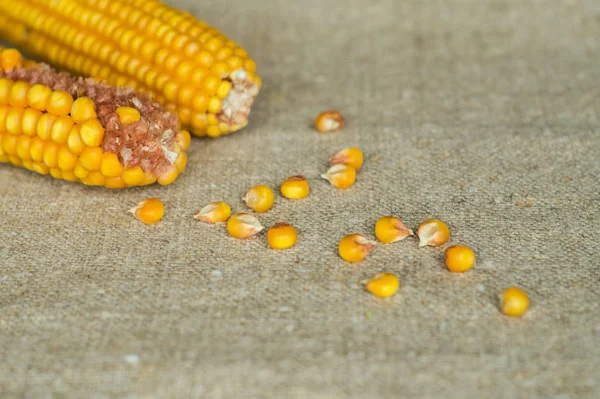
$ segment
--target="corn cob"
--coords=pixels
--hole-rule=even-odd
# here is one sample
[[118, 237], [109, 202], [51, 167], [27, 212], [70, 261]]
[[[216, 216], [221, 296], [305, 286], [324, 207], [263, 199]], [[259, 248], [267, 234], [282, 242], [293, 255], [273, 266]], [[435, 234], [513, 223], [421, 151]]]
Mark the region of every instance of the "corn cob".
[[0, 50], [0, 162], [8, 162], [45, 175], [49, 174], [55, 178], [81, 182], [88, 185], [116, 188], [144, 185], [153, 183], [170, 184], [185, 169], [187, 158], [186, 151], [190, 142], [190, 135], [185, 131], [177, 131], [177, 117], [167, 111], [144, 94], [137, 94], [130, 88], [117, 88], [98, 83], [91, 79], [74, 78], [66, 73], [59, 73], [47, 66], [28, 63], [29, 68], [17, 50]]
[[153, 94], [155, 99], [172, 112], [177, 111], [183, 125], [196, 135], [216, 137], [240, 129], [246, 125], [251, 106], [262, 82], [255, 73], [256, 65], [248, 56], [247, 52], [213, 28], [189, 14], [175, 9], [155, 0], [20, 0], [0, 2], [0, 38], [18, 45], [38, 58], [77, 75], [87, 76], [119, 86], [130, 86], [137, 90]]

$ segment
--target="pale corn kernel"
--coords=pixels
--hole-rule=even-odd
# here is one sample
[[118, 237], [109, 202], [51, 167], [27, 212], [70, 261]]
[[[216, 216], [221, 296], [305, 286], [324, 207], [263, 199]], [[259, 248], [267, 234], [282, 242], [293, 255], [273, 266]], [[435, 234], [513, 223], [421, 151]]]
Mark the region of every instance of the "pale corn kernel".
[[124, 125], [134, 123], [139, 121], [141, 117], [140, 113], [137, 109], [130, 107], [126, 107], [122, 106], [117, 108], [116, 113], [118, 114], [120, 122]]
[[214, 202], [205, 206], [198, 212], [194, 215], [194, 219], [207, 223], [213, 224], [217, 223], [221, 223], [227, 221], [231, 214], [231, 207], [227, 203], [223, 202]]
[[326, 173], [321, 175], [321, 177], [327, 180], [335, 187], [339, 189], [346, 189], [353, 185], [355, 181], [356, 177], [356, 170], [349, 166], [342, 164], [338, 164], [332, 166]]
[[391, 216], [387, 216], [379, 219], [376, 223], [375, 230], [375, 234], [378, 240], [384, 243], [391, 243], [403, 240], [407, 237], [413, 235], [413, 231], [408, 228], [404, 224], [399, 218]]
[[372, 241], [361, 235], [357, 234], [350, 234], [352, 235], [347, 235], [340, 240], [338, 247], [338, 252], [341, 257], [348, 262], [359, 262], [366, 258], [376, 245], [376, 242]]
[[285, 197], [289, 199], [301, 199], [307, 197], [310, 193], [310, 189], [307, 180], [304, 176], [298, 175], [287, 178], [281, 185], [280, 190], [281, 194]]
[[80, 135], [84, 144], [90, 147], [98, 147], [102, 144], [104, 137], [104, 129], [98, 119], [93, 119], [88, 121], [81, 125], [80, 130]]
[[265, 212], [269, 210], [273, 206], [274, 202], [275, 196], [273, 192], [268, 186], [263, 185], [255, 186], [248, 190], [242, 199], [246, 204], [250, 208], [256, 212]]
[[270, 247], [277, 250], [286, 249], [290, 248], [294, 246], [297, 240], [297, 232], [294, 227], [287, 223], [280, 222], [271, 227], [267, 232], [267, 240]]
[[156, 223], [161, 220], [164, 214], [164, 206], [162, 202], [158, 199], [154, 198], [150, 198], [141, 202], [135, 207], [129, 211], [139, 220], [146, 224], [152, 224]]
[[123, 167], [120, 162], [117, 155], [112, 153], [105, 152], [102, 156], [101, 167], [100, 172], [106, 177], [111, 177], [109, 178], [121, 176], [123, 172]]
[[249, 238], [257, 234], [265, 228], [260, 224], [257, 218], [249, 214], [243, 213], [237, 213], [229, 218], [227, 222], [227, 228], [228, 232], [232, 237], [242, 239]]
[[526, 293], [522, 290], [516, 287], [512, 287], [505, 290], [504, 291], [500, 298], [500, 305], [502, 312], [506, 315], [516, 317], [523, 315], [527, 311], [529, 307], [529, 299]]
[[80, 97], [73, 102], [71, 109], [70, 114], [74, 122], [80, 124], [85, 122], [88, 120], [97, 118], [96, 110], [96, 106], [93, 100], [87, 97]]
[[315, 126], [317, 130], [322, 133], [326, 132], [330, 132], [342, 129], [345, 124], [344, 118], [339, 111], [330, 110], [320, 113], [315, 120]]
[[472, 249], [466, 246], [462, 245], [455, 245], [446, 249], [445, 254], [445, 262], [446, 266], [450, 271], [455, 272], [464, 272], [470, 270], [474, 266], [476, 262], [475, 255]]
[[398, 290], [400, 285], [400, 281], [397, 276], [391, 273], [377, 273], [373, 278], [368, 281], [365, 285], [366, 290], [378, 297], [384, 298], [389, 297], [395, 294]]
[[363, 164], [363, 155], [360, 149], [355, 147], [347, 148], [340, 151], [334, 155], [330, 157], [330, 163], [333, 165], [340, 164], [344, 164], [349, 166], [357, 170], [361, 168]]
[[447, 242], [449, 238], [449, 230], [447, 225], [443, 221], [435, 219], [428, 219], [420, 224], [418, 228], [416, 233], [419, 239], [419, 247], [430, 246], [440, 246]]

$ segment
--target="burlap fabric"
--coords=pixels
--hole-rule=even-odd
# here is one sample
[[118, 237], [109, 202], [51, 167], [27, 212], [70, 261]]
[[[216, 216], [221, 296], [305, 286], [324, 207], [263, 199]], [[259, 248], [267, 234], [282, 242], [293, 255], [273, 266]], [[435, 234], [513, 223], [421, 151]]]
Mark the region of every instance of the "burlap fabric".
[[[61, 182], [8, 166], [0, 166], [0, 392], [2, 397], [285, 398], [600, 398], [600, 2], [544, 0], [348, 1], [184, 0], [172, 3], [193, 12], [247, 48], [257, 61], [264, 85], [246, 130], [219, 140], [193, 140], [187, 172], [173, 185], [114, 191]], [[264, 235], [245, 242], [228, 237], [223, 227], [206, 226], [192, 219], [193, 212], [212, 200], [226, 200], [236, 210], [245, 210], [240, 198], [245, 189], [259, 183], [276, 187], [285, 177], [302, 173], [310, 179], [312, 196], [297, 203], [278, 198], [274, 209], [258, 218], [266, 225], [287, 220], [301, 231], [296, 248], [280, 252], [268, 250]], [[366, 261], [352, 267], [336, 255], [337, 242], [346, 233], [372, 234], [378, 216], [399, 214], [411, 227], [432, 216], [449, 222], [452, 243], [466, 243], [476, 250], [478, 266], [464, 275], [450, 274], [442, 264], [443, 249], [418, 249], [414, 240], [378, 247]], [[354, 187], [342, 193], [318, 178], [332, 153], [347, 146], [361, 146], [367, 159]], [[509, 319], [498, 312], [497, 294], [513, 284], [529, 292], [533, 306], [523, 319]], [[360, 281], [382, 270], [398, 273], [403, 285], [392, 300], [378, 300], [364, 291]], [[135, 220], [126, 210], [146, 197], [159, 197], [166, 203], [166, 217], [150, 228]], [[309, 125], [319, 111], [333, 107], [342, 110], [349, 122], [342, 134], [318, 135]]]

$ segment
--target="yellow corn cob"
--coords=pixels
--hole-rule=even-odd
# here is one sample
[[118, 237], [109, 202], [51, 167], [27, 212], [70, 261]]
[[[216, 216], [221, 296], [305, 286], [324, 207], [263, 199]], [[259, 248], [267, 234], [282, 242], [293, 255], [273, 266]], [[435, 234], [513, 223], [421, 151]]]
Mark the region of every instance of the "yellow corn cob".
[[175, 9], [156, 0], [30, 0], [8, 1], [0, 1], [0, 38], [16, 44], [32, 54], [62, 69], [120, 86], [128, 85], [137, 90], [153, 94], [155, 99], [171, 111], [177, 111], [183, 125], [196, 135], [216, 137], [240, 129], [246, 125], [250, 109], [261, 85], [261, 80], [255, 73], [257, 67], [244, 50], [212, 28], [187, 13]]
[[129, 88], [117, 89], [89, 80], [71, 78], [67, 73], [60, 74], [44, 65], [34, 65], [29, 68], [24, 67], [25, 62], [19, 52], [11, 49], [5, 50], [0, 49], [0, 162], [8, 162], [42, 174], [49, 174], [56, 178], [81, 182], [85, 184], [115, 188], [144, 185], [153, 183], [170, 184], [185, 169], [190, 138], [186, 131], [175, 132], [177, 128], [176, 118], [144, 96], [138, 96]]

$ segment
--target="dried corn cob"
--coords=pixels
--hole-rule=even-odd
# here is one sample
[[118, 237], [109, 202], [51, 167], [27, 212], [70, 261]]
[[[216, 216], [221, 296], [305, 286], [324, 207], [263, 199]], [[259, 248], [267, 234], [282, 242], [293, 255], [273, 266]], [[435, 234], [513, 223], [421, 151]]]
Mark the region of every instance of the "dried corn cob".
[[251, 106], [262, 82], [255, 72], [257, 67], [244, 50], [212, 28], [187, 13], [179, 11], [156, 0], [20, 0], [0, 2], [0, 38], [16, 44], [40, 58], [60, 68], [120, 86], [130, 86], [143, 92], [150, 93], [169, 110], [178, 112], [181, 121], [195, 135], [216, 137], [240, 129], [246, 125]]
[[66, 73], [59, 73], [43, 64], [26, 68], [22, 57], [16, 50], [0, 50], [0, 162], [8, 162], [42, 174], [49, 174], [56, 178], [72, 181], [80, 181], [84, 184], [117, 188], [150, 184], [157, 181], [161, 184], [170, 184], [185, 168], [190, 137], [186, 131], [177, 132], [177, 118], [143, 94], [137, 94], [130, 88], [117, 88], [98, 83], [91, 79], [73, 78]]

